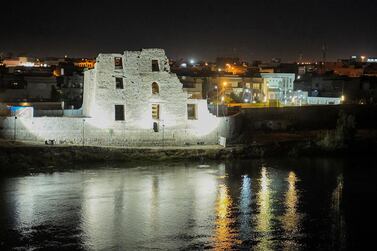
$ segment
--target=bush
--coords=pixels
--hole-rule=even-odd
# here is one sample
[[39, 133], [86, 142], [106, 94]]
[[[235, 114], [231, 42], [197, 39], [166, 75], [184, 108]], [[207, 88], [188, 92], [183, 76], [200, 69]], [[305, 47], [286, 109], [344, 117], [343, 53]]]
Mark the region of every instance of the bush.
[[356, 132], [356, 127], [355, 116], [346, 114], [342, 109], [339, 114], [335, 131], [327, 131], [320, 135], [320, 139], [317, 144], [326, 148], [342, 148], [347, 147], [353, 143], [355, 138]]

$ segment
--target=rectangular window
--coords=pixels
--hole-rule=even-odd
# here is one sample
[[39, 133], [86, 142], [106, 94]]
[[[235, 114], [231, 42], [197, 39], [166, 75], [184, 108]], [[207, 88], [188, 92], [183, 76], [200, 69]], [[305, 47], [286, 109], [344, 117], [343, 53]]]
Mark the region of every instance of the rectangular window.
[[258, 83], [253, 83], [253, 89], [260, 89], [260, 84]]
[[123, 78], [115, 78], [116, 82], [116, 89], [123, 89]]
[[115, 105], [115, 120], [118, 121], [124, 121], [125, 119], [124, 105]]
[[195, 88], [196, 86], [194, 82], [183, 82], [182, 85], [183, 83], [183, 88]]
[[153, 128], [154, 132], [158, 132], [159, 131], [159, 127], [157, 122], [153, 122]]
[[159, 120], [160, 118], [160, 105], [158, 104], [152, 104], [152, 119]]
[[114, 60], [114, 65], [115, 69], [123, 69], [122, 58], [120, 57], [115, 57]]
[[153, 72], [160, 71], [159, 67], [159, 63], [158, 60], [152, 60], [152, 70]]
[[195, 104], [187, 104], [187, 111], [188, 119], [191, 120], [196, 120], [197, 118], [197, 105]]

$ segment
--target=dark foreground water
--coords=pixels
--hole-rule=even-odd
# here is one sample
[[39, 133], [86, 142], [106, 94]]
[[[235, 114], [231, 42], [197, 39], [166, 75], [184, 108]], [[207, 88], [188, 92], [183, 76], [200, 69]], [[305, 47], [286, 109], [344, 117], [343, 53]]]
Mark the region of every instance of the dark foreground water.
[[149, 249], [166, 250], [189, 249], [208, 249], [227, 250], [231, 249], [280, 250], [360, 250], [375, 242], [376, 205], [377, 193], [375, 159], [317, 159], [281, 160], [277, 159], [264, 161], [239, 161], [223, 163], [190, 163], [127, 165], [118, 164], [92, 168], [94, 169], [22, 177], [2, 178], [0, 188], [0, 249], [39, 250], [140, 250]]

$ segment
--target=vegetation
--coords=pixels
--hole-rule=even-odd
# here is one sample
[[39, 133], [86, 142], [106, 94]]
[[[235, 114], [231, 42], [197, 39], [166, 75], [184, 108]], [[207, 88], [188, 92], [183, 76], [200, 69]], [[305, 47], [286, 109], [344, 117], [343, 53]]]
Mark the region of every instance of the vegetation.
[[326, 131], [324, 134], [320, 135], [320, 139], [318, 145], [325, 148], [333, 149], [344, 148], [348, 147], [354, 143], [356, 132], [356, 127], [355, 116], [346, 114], [343, 110], [340, 110], [338, 118], [335, 131]]

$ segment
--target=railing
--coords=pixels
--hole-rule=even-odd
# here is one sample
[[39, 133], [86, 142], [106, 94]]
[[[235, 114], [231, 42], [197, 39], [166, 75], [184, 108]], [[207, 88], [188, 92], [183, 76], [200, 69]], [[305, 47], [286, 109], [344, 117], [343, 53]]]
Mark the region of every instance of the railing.
[[34, 110], [34, 117], [40, 117], [44, 116], [51, 117], [60, 117], [64, 116], [69, 117], [78, 117], [82, 116], [82, 109], [67, 109], [63, 110]]
[[226, 105], [221, 104], [221, 105], [212, 104], [208, 104], [208, 109], [210, 112], [212, 114], [219, 117], [230, 116], [231, 116], [240, 112], [240, 107], [229, 107]]

